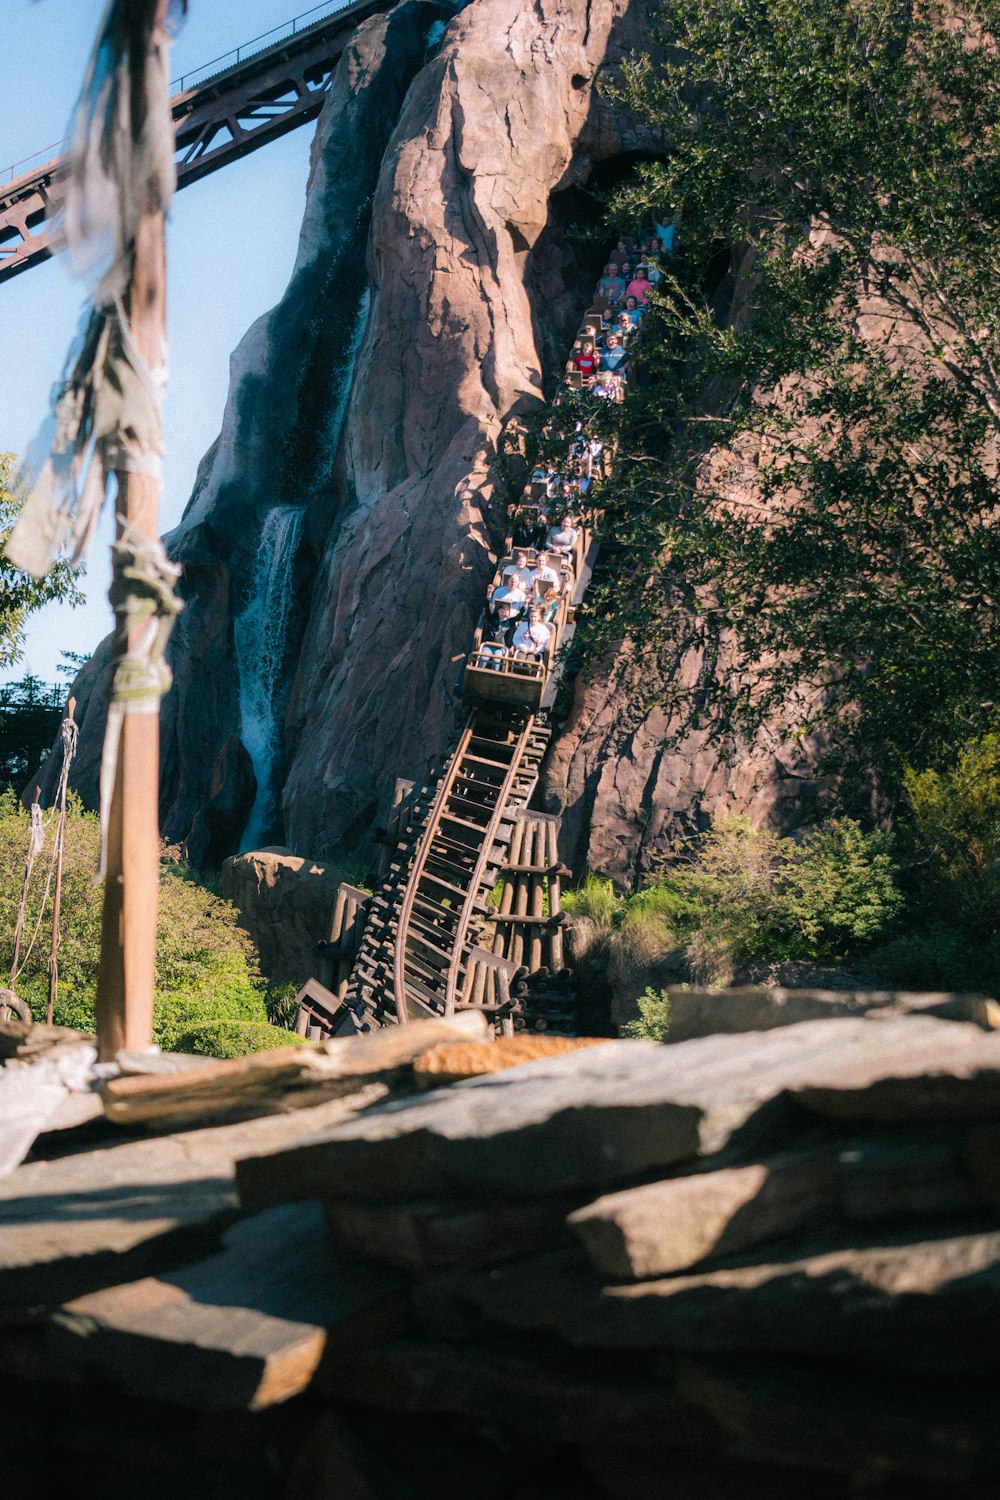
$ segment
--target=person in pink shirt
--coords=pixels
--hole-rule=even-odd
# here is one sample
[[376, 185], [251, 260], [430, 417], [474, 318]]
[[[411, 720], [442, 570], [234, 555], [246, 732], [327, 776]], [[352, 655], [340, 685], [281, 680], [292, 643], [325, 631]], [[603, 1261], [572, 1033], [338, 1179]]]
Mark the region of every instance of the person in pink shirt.
[[640, 265], [635, 272], [634, 277], [627, 286], [627, 296], [635, 297], [637, 302], [644, 305], [647, 301], [651, 287], [646, 270]]

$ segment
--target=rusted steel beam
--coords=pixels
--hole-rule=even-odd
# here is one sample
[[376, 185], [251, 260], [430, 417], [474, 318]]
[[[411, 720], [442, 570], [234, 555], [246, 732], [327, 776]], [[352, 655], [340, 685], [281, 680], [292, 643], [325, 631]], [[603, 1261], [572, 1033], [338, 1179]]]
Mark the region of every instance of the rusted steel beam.
[[[176, 129], [178, 188], [185, 187], [319, 116], [337, 62], [358, 25], [370, 15], [389, 9], [393, 0], [357, 0], [310, 27], [174, 96], [171, 106]], [[57, 157], [0, 186], [0, 283], [49, 258], [57, 229], [62, 159]]]

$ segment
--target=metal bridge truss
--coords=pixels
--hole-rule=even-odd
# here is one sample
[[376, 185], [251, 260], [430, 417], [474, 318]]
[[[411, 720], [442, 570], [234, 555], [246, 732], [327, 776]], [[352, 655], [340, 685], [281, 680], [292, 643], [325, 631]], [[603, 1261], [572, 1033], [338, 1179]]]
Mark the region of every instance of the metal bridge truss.
[[[337, 62], [361, 20], [388, 7], [387, 0], [359, 0], [172, 97], [172, 109], [176, 133], [178, 185], [179, 189], [242, 157], [318, 116]], [[8, 279], [51, 256], [58, 231], [60, 184], [63, 159], [57, 157], [0, 186], [0, 281]]]

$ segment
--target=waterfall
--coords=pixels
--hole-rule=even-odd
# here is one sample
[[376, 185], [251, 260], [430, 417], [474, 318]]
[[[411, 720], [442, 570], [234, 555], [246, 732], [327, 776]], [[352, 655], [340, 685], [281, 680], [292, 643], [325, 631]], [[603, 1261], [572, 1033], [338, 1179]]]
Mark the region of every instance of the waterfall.
[[265, 834], [273, 817], [276, 792], [274, 777], [281, 742], [282, 722], [287, 693], [282, 673], [293, 606], [293, 569], [305, 509], [279, 506], [269, 511], [261, 532], [248, 603], [233, 624], [240, 699], [240, 736], [251, 757], [257, 782], [257, 796], [242, 839], [241, 850], [254, 849]]
[[[234, 622], [234, 640], [239, 685], [240, 736], [252, 759], [257, 785], [257, 796], [241, 841], [241, 852], [256, 848], [274, 824], [279, 787], [274, 783], [280, 770], [284, 713], [288, 696], [288, 684], [282, 676], [290, 646], [289, 637], [293, 606], [293, 569], [307, 503], [299, 506], [277, 505], [269, 512], [262, 527], [247, 604]], [[316, 443], [314, 475], [303, 484], [308, 495], [329, 481], [349, 401], [356, 357], [366, 330], [370, 306], [370, 293], [366, 288], [360, 295], [343, 356], [332, 379], [330, 415]]]

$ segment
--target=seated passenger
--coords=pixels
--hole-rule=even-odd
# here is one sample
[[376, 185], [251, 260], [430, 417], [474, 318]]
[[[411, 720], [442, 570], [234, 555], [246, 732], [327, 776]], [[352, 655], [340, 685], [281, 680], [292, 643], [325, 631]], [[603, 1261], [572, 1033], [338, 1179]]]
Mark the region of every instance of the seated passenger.
[[492, 670], [498, 671], [512, 644], [515, 627], [509, 604], [504, 600], [498, 604], [495, 610], [489, 614], [483, 627], [480, 648], [481, 664]]
[[593, 340], [588, 339], [583, 342], [580, 352], [575, 356], [574, 366], [587, 380], [595, 373], [598, 363], [598, 358], [595, 352]]
[[569, 559], [573, 557], [579, 536], [579, 530], [574, 524], [575, 517], [568, 514], [549, 530], [545, 540], [546, 551], [558, 554]]
[[610, 262], [605, 269], [605, 273], [597, 284], [597, 294], [612, 303], [618, 301], [625, 294], [625, 283], [614, 262]]
[[655, 234], [664, 254], [670, 256], [674, 253], [676, 233], [671, 217], [667, 215], [658, 219], [655, 225]]
[[504, 566], [501, 573], [501, 583], [509, 585], [515, 581], [526, 591], [530, 588], [533, 575], [533, 570], [529, 562], [527, 552], [519, 549], [515, 552], [513, 561]]
[[540, 602], [543, 609], [543, 618], [546, 623], [550, 623], [554, 621], [558, 613], [560, 594], [553, 586], [548, 585], [542, 595]]
[[633, 293], [626, 298], [625, 306], [620, 316], [620, 321], [627, 320], [633, 327], [637, 327], [640, 322], [645, 311], [645, 305], [640, 303]]
[[627, 356], [619, 335], [615, 333], [609, 333], [606, 340], [600, 363], [601, 369], [616, 372]]
[[627, 286], [627, 298], [635, 298], [637, 305], [643, 305], [647, 302], [651, 288], [646, 268], [641, 266], [635, 269], [634, 277]]
[[490, 601], [490, 608], [494, 611], [499, 610], [500, 606], [505, 604], [509, 607], [512, 619], [521, 615], [527, 603], [527, 591], [518, 581], [513, 579], [508, 583], [503, 583], [493, 591]]
[[561, 590], [562, 582], [560, 575], [551, 565], [548, 553], [543, 551], [537, 554], [536, 565], [532, 575], [532, 590], [536, 598], [540, 597], [543, 589], [549, 585], [555, 586], [557, 592]]
[[544, 622], [544, 609], [539, 605], [533, 605], [529, 611], [528, 619], [520, 623], [515, 631], [512, 646], [514, 652], [529, 657], [541, 657], [552, 635], [552, 626]]
[[616, 378], [610, 370], [601, 370], [592, 388], [592, 394], [600, 399], [616, 401], [621, 400], [620, 385]]
[[620, 269], [623, 264], [629, 261], [629, 252], [626, 244], [623, 239], [619, 239], [614, 250], [608, 259]]

